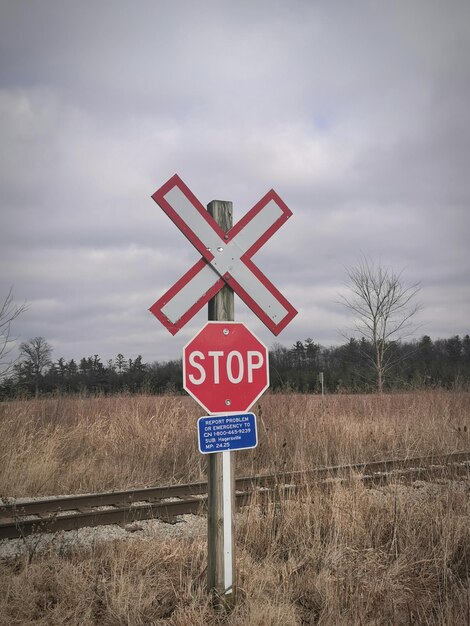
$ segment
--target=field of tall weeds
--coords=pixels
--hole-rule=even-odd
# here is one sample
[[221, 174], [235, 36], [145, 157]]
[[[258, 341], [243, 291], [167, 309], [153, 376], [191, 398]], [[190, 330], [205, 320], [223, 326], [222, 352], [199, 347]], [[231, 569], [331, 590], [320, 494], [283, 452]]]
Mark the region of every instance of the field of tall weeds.
[[[145, 625], [170, 624], [176, 626], [229, 624], [233, 626], [350, 625], [409, 624], [470, 625], [470, 505], [468, 482], [417, 483], [413, 488], [396, 484], [369, 490], [358, 480], [349, 485], [335, 484], [328, 492], [311, 483], [296, 499], [281, 499], [266, 508], [254, 502], [237, 517], [238, 603], [231, 614], [214, 613], [206, 592], [206, 538], [154, 540], [121, 540], [95, 544], [88, 548], [66, 547], [59, 539], [44, 551], [0, 562], [0, 624]], [[15, 497], [102, 490], [205, 479], [206, 461], [196, 450], [196, 419], [202, 414], [193, 401], [182, 397], [119, 396], [110, 398], [62, 397], [0, 404], [0, 496]], [[237, 475], [385, 458], [440, 454], [470, 448], [470, 394], [434, 391], [413, 394], [346, 396], [265, 395], [256, 408], [260, 445], [253, 450], [236, 453]]]
[[[0, 403], [0, 495], [9, 497], [51, 495], [128, 488], [138, 486], [205, 480], [206, 460], [197, 450], [196, 420], [204, 413], [191, 398], [178, 396], [142, 396], [123, 395], [108, 397], [59, 397]], [[236, 453], [237, 475], [244, 475], [393, 457], [406, 457], [450, 452], [470, 448], [470, 393], [419, 392], [411, 394], [330, 396], [266, 394], [254, 409], [258, 419], [259, 446], [255, 449]]]

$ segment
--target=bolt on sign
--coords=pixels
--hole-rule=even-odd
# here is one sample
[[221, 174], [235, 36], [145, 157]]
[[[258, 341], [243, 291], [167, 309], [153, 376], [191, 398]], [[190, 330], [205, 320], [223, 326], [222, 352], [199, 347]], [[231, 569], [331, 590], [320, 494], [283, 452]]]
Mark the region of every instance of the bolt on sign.
[[252, 261], [253, 256], [286, 221], [293, 214], [273, 189], [269, 191], [241, 220], [225, 233], [200, 202], [178, 176], [174, 176], [151, 196], [203, 257], [160, 298], [149, 309], [172, 334], [176, 334], [225, 284], [229, 285], [276, 336], [298, 314], [295, 309]]
[[247, 411], [269, 386], [268, 349], [244, 324], [235, 322], [209, 322], [183, 347], [183, 387], [209, 414]]

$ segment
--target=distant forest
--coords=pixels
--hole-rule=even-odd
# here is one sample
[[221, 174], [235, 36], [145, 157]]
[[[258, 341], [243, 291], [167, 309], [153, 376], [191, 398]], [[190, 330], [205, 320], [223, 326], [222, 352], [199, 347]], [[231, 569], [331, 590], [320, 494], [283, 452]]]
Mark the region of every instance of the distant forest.
[[[119, 353], [116, 358], [103, 363], [98, 355], [67, 361], [62, 358], [52, 361], [52, 349], [44, 339], [37, 338], [29, 343], [22, 344], [22, 358], [12, 369], [10, 376], [0, 381], [0, 399], [62, 393], [68, 394], [87, 393], [93, 394], [140, 393], [157, 394], [182, 391], [182, 359], [160, 362], [144, 363], [141, 356], [131, 359]], [[291, 348], [275, 343], [270, 350], [270, 380], [272, 390], [290, 390], [311, 393], [321, 393], [321, 376], [323, 372], [324, 393], [345, 393], [374, 392], [376, 388], [374, 372], [371, 368], [372, 346], [365, 340], [351, 339], [341, 346], [324, 347], [309, 339], [297, 341]], [[463, 338], [456, 336], [446, 339], [432, 340], [428, 335], [414, 342], [397, 342], [390, 346], [395, 364], [385, 379], [384, 390], [408, 390], [428, 388], [470, 389], [470, 338], [468, 334]], [[38, 339], [42, 341], [43, 359], [41, 363], [35, 362], [35, 350], [25, 351]]]

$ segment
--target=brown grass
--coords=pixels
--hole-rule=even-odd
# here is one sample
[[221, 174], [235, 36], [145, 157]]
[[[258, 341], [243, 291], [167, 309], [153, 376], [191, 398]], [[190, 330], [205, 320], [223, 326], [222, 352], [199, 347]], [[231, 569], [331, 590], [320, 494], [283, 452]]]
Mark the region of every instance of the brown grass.
[[[136, 486], [205, 480], [206, 460], [197, 452], [196, 419], [203, 413], [191, 399], [171, 396], [160, 397], [123, 395], [108, 398], [62, 397], [0, 404], [0, 494], [13, 497], [62, 494], [125, 488]], [[259, 446], [254, 450], [237, 453], [238, 475], [393, 457], [402, 457], [449, 452], [470, 447], [470, 393], [429, 392], [425, 393], [385, 395], [320, 397], [303, 395], [266, 395], [255, 409], [258, 416]]]
[[[282, 500], [264, 510], [253, 503], [237, 522], [237, 561], [239, 600], [232, 615], [214, 614], [205, 591], [206, 546], [204, 539], [116, 541], [83, 549], [66, 549], [60, 539], [47, 551], [0, 563], [0, 624], [134, 625], [169, 624], [176, 626], [228, 624], [232, 626], [351, 625], [419, 624], [459, 626], [470, 623], [470, 506], [467, 483], [448, 483], [410, 488], [394, 485], [381, 489], [366, 489], [358, 480], [348, 487], [336, 484], [329, 494], [310, 484], [308, 494], [293, 500]], [[124, 487], [132, 485], [204, 479], [205, 463], [196, 450], [195, 421], [200, 412], [188, 398], [123, 397], [117, 398], [58, 398], [0, 405], [1, 493], [9, 496]], [[327, 398], [271, 395], [262, 398], [259, 428], [261, 446], [256, 450], [237, 453], [238, 474], [387, 457], [449, 452], [469, 447], [470, 395], [435, 392], [410, 395], [370, 396], [336, 396]]]

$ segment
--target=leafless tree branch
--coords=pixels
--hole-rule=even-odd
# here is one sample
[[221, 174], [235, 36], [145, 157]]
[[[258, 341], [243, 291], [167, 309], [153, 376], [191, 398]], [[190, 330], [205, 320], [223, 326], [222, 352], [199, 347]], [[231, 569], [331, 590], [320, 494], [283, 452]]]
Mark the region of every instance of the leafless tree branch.
[[13, 321], [21, 315], [28, 308], [26, 303], [19, 305], [14, 304], [13, 299], [13, 288], [10, 288], [6, 296], [0, 306], [0, 380], [8, 375], [15, 364], [7, 359], [12, 350], [15, 339], [11, 334]]

